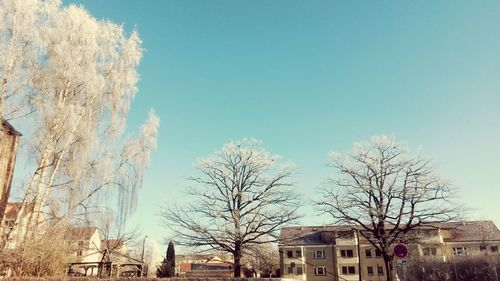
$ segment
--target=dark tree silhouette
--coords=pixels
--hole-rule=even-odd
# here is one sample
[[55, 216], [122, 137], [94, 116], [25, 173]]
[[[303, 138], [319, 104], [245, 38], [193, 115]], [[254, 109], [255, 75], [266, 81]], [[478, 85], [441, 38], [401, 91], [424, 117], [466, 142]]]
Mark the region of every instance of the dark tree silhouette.
[[174, 277], [175, 275], [175, 252], [174, 245], [172, 241], [170, 241], [170, 242], [167, 249], [166, 255], [163, 261], [160, 266], [157, 270], [157, 277], [161, 278], [165, 278]]

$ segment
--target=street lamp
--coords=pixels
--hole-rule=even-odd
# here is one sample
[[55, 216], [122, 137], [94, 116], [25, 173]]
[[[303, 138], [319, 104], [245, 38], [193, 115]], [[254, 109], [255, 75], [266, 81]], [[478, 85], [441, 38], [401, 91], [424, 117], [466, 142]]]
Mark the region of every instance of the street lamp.
[[145, 275], [144, 271], [145, 265], [144, 259], [145, 247], [145, 242], [147, 237], [148, 239], [148, 235], [145, 235], [144, 240], [143, 238], [142, 252], [141, 259], [142, 263], [141, 268], [140, 277], [144, 277]]
[[143, 240], [142, 251], [141, 260], [144, 264], [145, 245], [146, 238], [148, 238], [148, 234], [147, 236], [146, 234]]

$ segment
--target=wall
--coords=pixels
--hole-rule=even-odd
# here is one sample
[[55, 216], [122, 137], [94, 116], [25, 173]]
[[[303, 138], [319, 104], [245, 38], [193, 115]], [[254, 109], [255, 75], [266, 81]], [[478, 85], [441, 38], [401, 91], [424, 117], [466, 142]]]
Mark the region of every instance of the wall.
[[2, 122], [4, 123], [0, 123], [0, 221], [3, 217], [4, 213], [10, 191], [14, 169], [20, 134], [11, 127], [7, 122]]

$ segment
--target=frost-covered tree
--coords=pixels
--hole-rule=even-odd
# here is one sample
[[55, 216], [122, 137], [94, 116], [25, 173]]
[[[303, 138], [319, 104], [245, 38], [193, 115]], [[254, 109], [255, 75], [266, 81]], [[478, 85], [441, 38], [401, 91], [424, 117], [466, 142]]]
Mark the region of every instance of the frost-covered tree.
[[279, 157], [270, 155], [262, 146], [260, 142], [252, 140], [226, 142], [221, 150], [199, 161], [197, 165], [200, 174], [190, 179], [196, 186], [188, 191], [190, 202], [187, 206], [166, 209], [163, 214], [166, 224], [174, 233], [178, 244], [197, 247], [227, 252], [234, 256], [234, 277], [241, 277], [241, 260], [243, 251], [254, 245], [277, 241], [277, 233], [281, 227], [297, 219], [297, 210], [300, 205], [292, 186], [291, 176], [292, 172], [290, 166], [279, 162]]
[[331, 215], [337, 222], [351, 225], [378, 250], [382, 253], [389, 281], [395, 278], [393, 246], [403, 240], [405, 234], [414, 229], [421, 226], [431, 225], [437, 222], [446, 222], [457, 218], [459, 207], [452, 202], [454, 188], [437, 174], [431, 165], [430, 160], [410, 153], [405, 143], [397, 142], [394, 137], [382, 136], [374, 136], [371, 140], [357, 143], [346, 154], [331, 153], [332, 165], [337, 174], [330, 179], [330, 185], [322, 190], [321, 198], [317, 202], [323, 212]]
[[5, 0], [0, 1], [0, 75], [1, 81], [0, 104], [0, 118], [12, 118], [19, 117], [27, 109], [21, 110], [26, 101], [26, 93], [29, 89], [33, 72], [39, 65], [41, 53], [45, 45], [45, 41], [43, 37], [43, 31], [48, 23], [48, 15], [54, 11], [57, 7], [57, 1], [49, 1], [29, 0], [23, 1]]
[[[39, 231], [40, 221], [52, 218], [55, 223], [65, 223], [89, 212], [92, 208], [104, 203], [101, 199], [105, 196], [118, 199], [118, 216], [122, 221], [136, 206], [136, 193], [142, 182], [142, 176], [149, 163], [149, 153], [156, 148], [159, 119], [152, 111], [136, 137], [124, 139], [123, 135], [130, 104], [137, 91], [137, 66], [142, 55], [141, 41], [136, 31], [127, 34], [121, 26], [106, 20], [97, 20], [82, 7], [73, 5], [64, 6], [57, 0], [37, 0], [17, 1], [5, 0], [0, 2], [0, 75], [2, 79], [2, 92], [0, 98], [0, 115], [6, 118], [19, 118], [27, 132], [24, 137], [26, 161], [31, 169], [30, 177], [22, 187], [24, 194], [18, 220], [6, 239], [12, 242], [2, 241], [2, 245], [20, 245]], [[10, 114], [24, 102], [31, 114], [24, 116]]]

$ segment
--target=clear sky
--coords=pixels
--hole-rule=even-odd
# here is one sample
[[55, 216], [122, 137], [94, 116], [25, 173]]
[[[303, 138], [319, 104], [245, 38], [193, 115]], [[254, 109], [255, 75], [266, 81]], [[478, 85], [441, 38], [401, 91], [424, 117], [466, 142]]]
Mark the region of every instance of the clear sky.
[[[197, 158], [208, 155], [230, 140], [252, 137], [262, 140], [269, 151], [295, 163], [298, 168], [297, 189], [305, 194], [304, 205], [330, 173], [326, 165], [328, 151], [345, 151], [352, 143], [379, 134], [393, 134], [431, 157], [441, 173], [461, 188], [461, 200], [474, 210], [470, 219], [492, 219], [500, 226], [500, 9], [500, 1], [298, 1], [294, 0], [210, 1], [171, 0], [129, 1], [80, 1], [94, 16], [123, 24], [127, 30], [136, 27], [140, 33], [145, 51], [140, 67], [139, 93], [135, 99], [129, 117], [129, 127], [131, 132], [144, 121], [150, 108], [154, 107], [161, 119], [158, 149], [154, 155], [139, 196], [139, 207], [130, 223], [139, 223], [145, 234], [160, 240], [167, 231], [159, 225], [158, 207], [183, 198], [182, 191], [187, 185], [185, 178], [195, 172], [193, 165]], [[329, 220], [317, 216], [308, 209], [304, 209], [303, 224], [321, 224]]]

